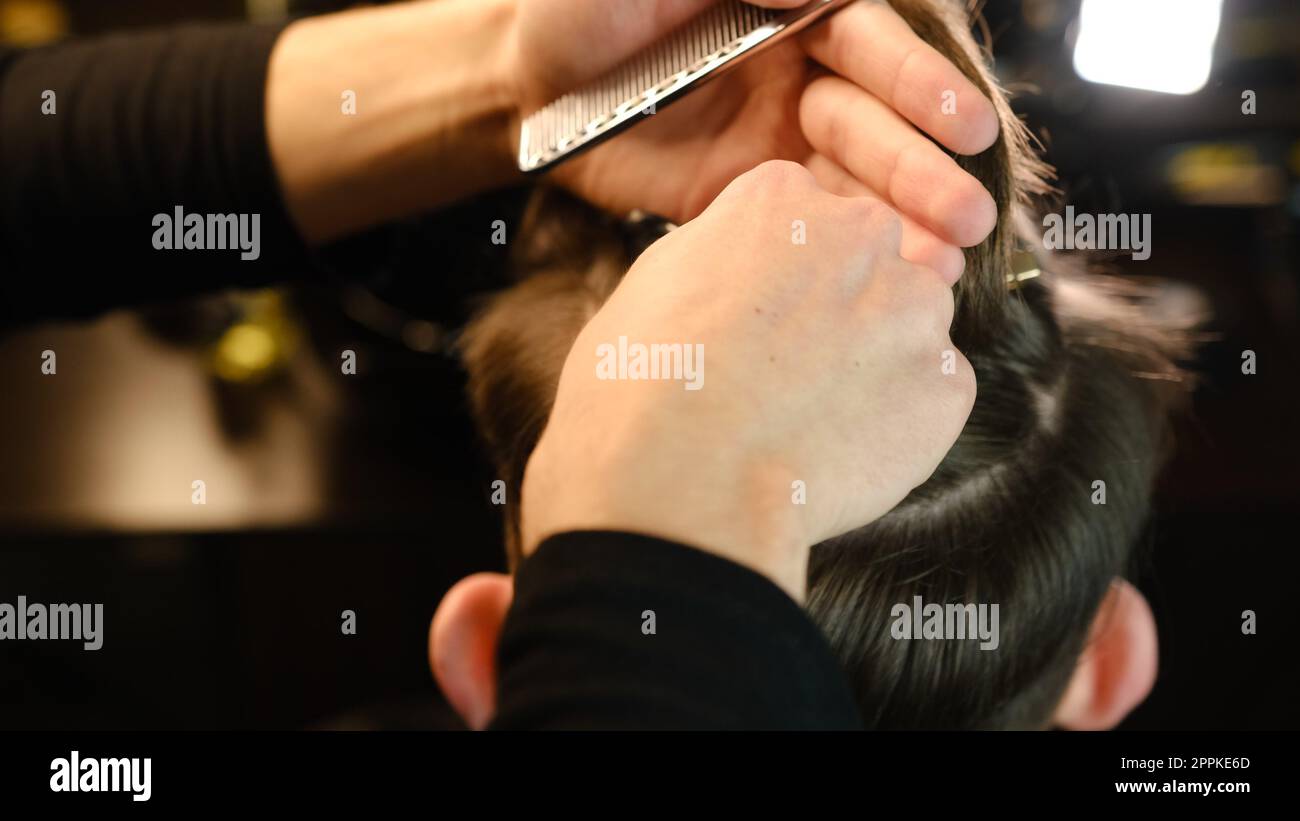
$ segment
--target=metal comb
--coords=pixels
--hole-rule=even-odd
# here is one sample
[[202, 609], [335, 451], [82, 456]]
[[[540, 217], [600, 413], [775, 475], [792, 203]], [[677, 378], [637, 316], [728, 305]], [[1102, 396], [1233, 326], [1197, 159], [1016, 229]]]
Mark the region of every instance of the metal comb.
[[675, 101], [749, 57], [804, 28], [853, 0], [815, 0], [793, 9], [766, 9], [738, 0], [722, 0], [662, 40], [624, 62], [597, 81], [555, 100], [522, 122], [518, 163], [522, 172], [542, 172], [636, 124], [643, 117]]

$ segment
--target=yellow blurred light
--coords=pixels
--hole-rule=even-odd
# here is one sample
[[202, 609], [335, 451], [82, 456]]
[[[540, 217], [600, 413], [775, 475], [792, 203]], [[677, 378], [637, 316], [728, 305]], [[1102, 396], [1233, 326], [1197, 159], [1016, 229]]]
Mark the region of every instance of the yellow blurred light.
[[281, 350], [274, 333], [267, 327], [252, 323], [241, 323], [228, 328], [216, 345], [213, 360], [214, 370], [220, 378], [233, 382], [246, 382], [258, 380], [268, 375], [281, 359]]
[[0, 42], [27, 47], [40, 45], [62, 38], [68, 32], [68, 16], [61, 3], [51, 0], [0, 0]]
[[1176, 193], [1185, 201], [1197, 204], [1238, 205], [1265, 205], [1278, 203], [1285, 194], [1282, 169], [1263, 162], [1255, 148], [1246, 144], [1219, 143], [1195, 145], [1182, 149], [1172, 157], [1167, 167], [1167, 178]]

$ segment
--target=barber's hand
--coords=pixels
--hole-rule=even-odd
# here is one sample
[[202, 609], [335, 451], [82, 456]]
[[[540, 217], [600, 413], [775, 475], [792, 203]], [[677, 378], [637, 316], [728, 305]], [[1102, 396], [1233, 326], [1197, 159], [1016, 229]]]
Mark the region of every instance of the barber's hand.
[[[925, 132], [955, 152], [972, 155], [991, 146], [999, 124], [993, 107], [956, 67], [913, 33], [904, 21], [882, 0], [861, 0], [809, 30], [750, 61], [590, 153], [557, 168], [554, 178], [580, 195], [617, 213], [640, 207], [679, 221], [693, 218], [737, 175], [768, 159], [791, 159], [810, 169], [825, 188], [843, 194], [870, 194], [890, 204], [903, 218], [902, 256], [938, 270], [951, 283], [963, 269], [960, 247], [978, 244], [997, 221], [994, 202], [985, 189], [920, 132]], [[515, 39], [507, 63], [522, 117], [596, 77], [698, 13], [716, 0], [518, 0]], [[800, 6], [804, 0], [757, 0], [757, 5], [785, 8]], [[954, 104], [956, 113], [945, 113], [945, 98]]]
[[[552, 415], [525, 473], [522, 518], [525, 554], [548, 535], [571, 529], [617, 529], [647, 533], [697, 546], [761, 571], [802, 601], [809, 546], [879, 518], [931, 475], [964, 426], [975, 396], [974, 371], [948, 338], [953, 308], [951, 288], [937, 273], [899, 257], [900, 222], [880, 201], [829, 194], [798, 164], [771, 161], [735, 180], [701, 216], [656, 243], [638, 260], [613, 295], [578, 336], [564, 366]], [[604, 378], [621, 336], [629, 345], [659, 343], [703, 347], [702, 368], [681, 378], [657, 381]]]

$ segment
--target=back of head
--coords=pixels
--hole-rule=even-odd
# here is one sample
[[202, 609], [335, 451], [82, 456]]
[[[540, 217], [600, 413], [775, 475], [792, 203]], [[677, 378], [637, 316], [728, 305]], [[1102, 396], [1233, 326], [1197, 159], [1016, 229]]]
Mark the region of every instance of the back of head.
[[[1019, 216], [1047, 187], [1023, 129], [991, 75], [962, 10], [947, 0], [892, 0], [892, 5], [917, 33], [960, 68], [996, 105], [1003, 125], [997, 144], [978, 156], [954, 158], [989, 189], [999, 207], [998, 227], [981, 245], [967, 250], [967, 268], [957, 287], [952, 339], [973, 364], [980, 389], [968, 424], [934, 475], [890, 513], [866, 527], [813, 547], [806, 609], [825, 634], [849, 675], [869, 728], [1042, 727], [1066, 685], [1110, 581], [1126, 572], [1149, 510], [1150, 493], [1167, 434], [1167, 415], [1185, 387], [1175, 363], [1186, 351], [1192, 318], [1168, 319], [1150, 309], [1146, 293], [1131, 283], [1087, 274], [1039, 254], [1040, 275], [1008, 285], [1017, 255]], [[617, 221], [559, 193], [547, 192], [536, 200], [523, 233], [519, 283], [495, 298], [465, 332], [463, 349], [474, 412], [493, 457], [516, 498], [528, 456], [545, 426], [563, 362], [575, 337], [631, 264]], [[896, 605], [917, 601], [928, 603], [999, 605], [997, 649], [975, 641], [900, 641], [892, 634]], [[518, 509], [511, 506], [506, 529], [512, 564], [517, 560]]]

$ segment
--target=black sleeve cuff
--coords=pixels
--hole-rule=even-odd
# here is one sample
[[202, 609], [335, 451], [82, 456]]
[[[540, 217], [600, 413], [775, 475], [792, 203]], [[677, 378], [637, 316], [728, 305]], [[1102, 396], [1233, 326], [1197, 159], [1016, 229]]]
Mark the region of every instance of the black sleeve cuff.
[[697, 549], [651, 537], [616, 532], [570, 532], [547, 539], [521, 567], [498, 652], [500, 680], [496, 729], [849, 729], [862, 727], [844, 676], [822, 635], [796, 603], [771, 581], [746, 568]]

